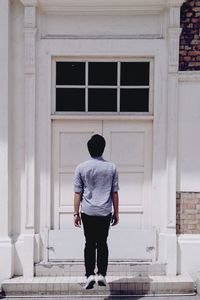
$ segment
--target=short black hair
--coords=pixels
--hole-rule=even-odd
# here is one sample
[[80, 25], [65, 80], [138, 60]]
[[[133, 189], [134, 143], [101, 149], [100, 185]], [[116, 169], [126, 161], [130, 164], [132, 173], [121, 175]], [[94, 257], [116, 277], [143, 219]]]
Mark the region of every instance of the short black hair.
[[91, 138], [87, 143], [88, 150], [92, 158], [93, 157], [97, 157], [102, 156], [102, 155], [104, 151], [106, 142], [105, 141], [104, 137], [98, 134], [96, 134], [91, 137]]

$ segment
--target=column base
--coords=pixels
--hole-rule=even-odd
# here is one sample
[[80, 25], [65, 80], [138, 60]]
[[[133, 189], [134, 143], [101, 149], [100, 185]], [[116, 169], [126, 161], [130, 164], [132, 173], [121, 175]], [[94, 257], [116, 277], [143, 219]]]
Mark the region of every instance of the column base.
[[162, 233], [160, 234], [159, 253], [159, 261], [161, 261], [164, 263], [166, 263], [166, 274], [169, 276], [176, 276], [177, 274], [177, 238], [176, 233]]
[[13, 275], [14, 266], [13, 261], [13, 245], [12, 241], [10, 237], [1, 237], [0, 240], [0, 281], [2, 280], [11, 278]]
[[23, 268], [23, 276], [26, 278], [30, 278], [34, 276], [34, 234], [24, 234], [24, 251]]

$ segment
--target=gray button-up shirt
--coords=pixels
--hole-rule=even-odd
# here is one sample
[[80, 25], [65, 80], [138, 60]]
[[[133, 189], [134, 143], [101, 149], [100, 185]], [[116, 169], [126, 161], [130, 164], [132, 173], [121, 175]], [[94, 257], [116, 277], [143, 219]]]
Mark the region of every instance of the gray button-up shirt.
[[88, 214], [86, 215], [105, 216], [112, 212], [112, 202], [111, 193], [119, 191], [118, 180], [118, 173], [114, 164], [110, 162], [106, 161], [101, 157], [97, 157], [86, 161], [78, 165], [75, 171], [74, 182], [74, 191], [82, 193], [81, 212]]

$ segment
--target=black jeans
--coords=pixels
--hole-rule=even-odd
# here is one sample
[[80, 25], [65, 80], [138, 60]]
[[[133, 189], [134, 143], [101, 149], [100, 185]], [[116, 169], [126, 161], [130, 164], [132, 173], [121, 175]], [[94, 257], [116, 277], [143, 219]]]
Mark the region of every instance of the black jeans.
[[96, 258], [96, 248], [97, 250], [97, 262], [98, 274], [105, 276], [107, 271], [108, 261], [108, 251], [107, 240], [109, 229], [111, 218], [111, 213], [107, 216], [90, 216], [86, 214], [82, 213], [81, 216], [83, 224], [85, 238], [86, 240], [84, 252], [86, 274], [84, 274], [88, 277], [95, 274], [94, 272], [95, 268]]

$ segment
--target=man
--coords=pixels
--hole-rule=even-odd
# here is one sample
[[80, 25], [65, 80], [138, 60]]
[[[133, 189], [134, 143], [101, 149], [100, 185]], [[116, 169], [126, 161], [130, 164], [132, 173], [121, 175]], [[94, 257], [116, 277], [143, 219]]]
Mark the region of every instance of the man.
[[[98, 270], [97, 275], [97, 284], [101, 286], [106, 286], [106, 279], [105, 279], [108, 263], [108, 251], [107, 240], [110, 223], [114, 226], [118, 223], [119, 219], [118, 214], [118, 189], [118, 174], [115, 166], [113, 163], [105, 161], [102, 157], [105, 146], [105, 139], [100, 135], [95, 134], [91, 138], [87, 144], [91, 159], [84, 162], [78, 165], [75, 171], [74, 186], [74, 224], [77, 228], [81, 226], [81, 219], [83, 224], [85, 239], [86, 240], [84, 252], [86, 279], [85, 289], [92, 289], [95, 283], [95, 278], [96, 250], [97, 248], [97, 266]], [[81, 205], [81, 217], [79, 213], [80, 203]], [[113, 207], [113, 216], [112, 213], [112, 205]]]

